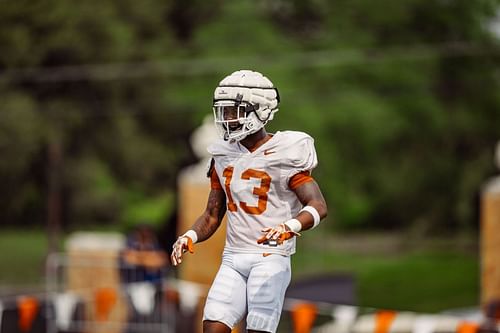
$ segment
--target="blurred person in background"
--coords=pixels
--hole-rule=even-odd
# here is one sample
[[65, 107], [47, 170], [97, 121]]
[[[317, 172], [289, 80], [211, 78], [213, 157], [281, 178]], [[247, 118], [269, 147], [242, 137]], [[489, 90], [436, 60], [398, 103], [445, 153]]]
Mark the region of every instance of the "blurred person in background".
[[166, 270], [169, 264], [168, 260], [168, 256], [159, 243], [156, 235], [153, 229], [145, 224], [134, 227], [127, 236], [125, 249], [121, 252], [120, 259], [121, 277], [122, 283], [143, 282], [161, 283], [162, 279], [166, 275]]
[[246, 320], [248, 332], [276, 332], [283, 305], [285, 292], [291, 279], [290, 257], [295, 251], [296, 236], [302, 231], [314, 228], [327, 214], [327, 206], [320, 189], [310, 172], [318, 165], [313, 139], [303, 132], [289, 131], [279, 131], [275, 134], [267, 133], [265, 126], [278, 110], [279, 98], [278, 92], [271, 81], [260, 73], [248, 70], [240, 70], [229, 75], [220, 82], [214, 93], [213, 108], [216, 126], [222, 138], [207, 148], [213, 157], [207, 174], [212, 182], [206, 209], [189, 230], [177, 239], [173, 246], [171, 260], [174, 267], [182, 262], [183, 253], [187, 251], [193, 252], [195, 243], [208, 239], [218, 228], [225, 213], [228, 218], [226, 241], [221, 265], [208, 294], [203, 317], [203, 332], [208, 333], [229, 333], [242, 319]]

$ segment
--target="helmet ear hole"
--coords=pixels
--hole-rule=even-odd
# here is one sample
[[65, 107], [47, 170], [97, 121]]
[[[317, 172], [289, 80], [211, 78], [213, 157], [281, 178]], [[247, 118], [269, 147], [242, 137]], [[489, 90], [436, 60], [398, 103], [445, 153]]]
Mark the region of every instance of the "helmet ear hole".
[[270, 112], [271, 110], [267, 108], [266, 109], [261, 111], [260, 113], [260, 117], [262, 122], [267, 122], [268, 119], [269, 121], [269, 117], [271, 112]]

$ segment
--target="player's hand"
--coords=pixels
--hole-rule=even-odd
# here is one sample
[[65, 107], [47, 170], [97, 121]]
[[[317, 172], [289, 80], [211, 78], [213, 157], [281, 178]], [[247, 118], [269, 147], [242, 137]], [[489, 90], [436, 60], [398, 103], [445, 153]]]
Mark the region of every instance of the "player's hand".
[[271, 240], [276, 241], [279, 246], [285, 241], [295, 236], [300, 236], [300, 234], [289, 229], [289, 227], [283, 223], [282, 223], [277, 226], [273, 227], [268, 227], [260, 230], [266, 234], [257, 240], [257, 243], [260, 244], [267, 242]]
[[171, 256], [171, 261], [174, 266], [175, 266], [179, 265], [182, 261], [182, 256], [184, 252], [189, 251], [190, 253], [194, 253], [194, 246], [193, 242], [191, 238], [187, 236], [180, 236], [173, 245], [173, 248]]

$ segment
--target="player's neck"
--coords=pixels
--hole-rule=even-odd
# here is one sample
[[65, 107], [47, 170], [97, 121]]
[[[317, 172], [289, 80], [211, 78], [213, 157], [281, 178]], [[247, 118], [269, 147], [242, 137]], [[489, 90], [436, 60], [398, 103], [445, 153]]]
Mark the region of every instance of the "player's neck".
[[255, 151], [258, 148], [270, 139], [272, 136], [268, 134], [264, 128], [262, 128], [262, 129], [255, 133], [248, 136], [240, 141], [240, 145], [241, 144], [245, 147], [251, 152]]

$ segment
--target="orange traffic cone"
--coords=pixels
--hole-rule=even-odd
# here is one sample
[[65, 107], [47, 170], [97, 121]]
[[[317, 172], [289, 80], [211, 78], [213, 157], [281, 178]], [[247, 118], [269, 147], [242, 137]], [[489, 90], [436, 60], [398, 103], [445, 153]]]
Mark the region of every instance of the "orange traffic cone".
[[313, 325], [317, 315], [317, 308], [315, 304], [309, 303], [299, 303], [294, 306], [291, 313], [293, 322], [294, 330], [295, 333], [309, 333]]
[[117, 291], [113, 288], [100, 288], [95, 291], [94, 297], [95, 302], [96, 318], [98, 321], [104, 321], [108, 320], [109, 315], [112, 309], [117, 301]]
[[471, 322], [461, 322], [457, 327], [457, 333], [477, 333], [479, 329], [479, 324]]
[[26, 332], [30, 331], [33, 324], [33, 322], [36, 317], [38, 313], [39, 308], [39, 304], [38, 300], [32, 297], [20, 297], [17, 302], [19, 317], [18, 326], [21, 332]]
[[396, 312], [395, 311], [385, 310], [381, 310], [376, 312], [375, 319], [375, 329], [374, 333], [388, 333], [391, 325], [394, 320], [396, 316]]

